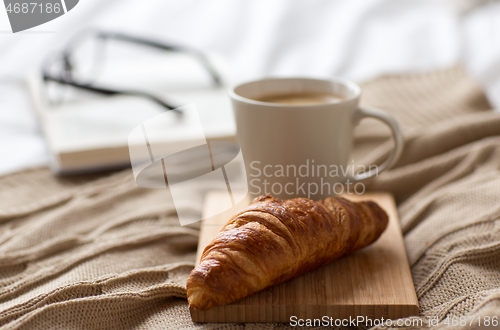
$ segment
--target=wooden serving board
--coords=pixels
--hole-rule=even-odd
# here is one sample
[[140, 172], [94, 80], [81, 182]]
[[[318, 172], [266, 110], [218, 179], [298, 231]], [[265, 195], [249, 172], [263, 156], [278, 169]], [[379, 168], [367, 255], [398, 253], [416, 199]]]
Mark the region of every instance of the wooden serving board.
[[[336, 319], [354, 318], [361, 316], [373, 319], [406, 317], [418, 314], [419, 308], [410, 270], [393, 195], [386, 193], [372, 193], [361, 195], [348, 195], [343, 197], [352, 200], [374, 200], [389, 214], [389, 226], [377, 241], [370, 246], [299, 277], [244, 298], [232, 304], [213, 308], [206, 311], [190, 310], [193, 321], [198, 322], [282, 322], [289, 323], [291, 315], [304, 319], [321, 319], [324, 315]], [[198, 262], [204, 249], [236, 211], [248, 205], [248, 199], [224, 213], [202, 221], [197, 258]], [[212, 192], [206, 197], [205, 214], [210, 214], [210, 208], [216, 207], [220, 208], [220, 204], [224, 199], [219, 192]]]

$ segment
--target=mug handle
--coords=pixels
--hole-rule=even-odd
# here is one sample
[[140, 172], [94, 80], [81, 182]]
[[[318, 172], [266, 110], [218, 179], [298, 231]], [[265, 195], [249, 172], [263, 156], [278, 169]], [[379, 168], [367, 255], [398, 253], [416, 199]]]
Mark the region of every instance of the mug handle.
[[401, 127], [394, 117], [388, 113], [379, 109], [366, 107], [358, 107], [354, 114], [353, 118], [356, 126], [361, 119], [368, 117], [380, 120], [389, 126], [392, 132], [392, 135], [395, 141], [395, 147], [392, 152], [384, 162], [374, 170], [371, 170], [354, 175], [351, 179], [359, 182], [376, 176], [384, 170], [390, 168], [401, 156], [403, 149], [403, 137]]

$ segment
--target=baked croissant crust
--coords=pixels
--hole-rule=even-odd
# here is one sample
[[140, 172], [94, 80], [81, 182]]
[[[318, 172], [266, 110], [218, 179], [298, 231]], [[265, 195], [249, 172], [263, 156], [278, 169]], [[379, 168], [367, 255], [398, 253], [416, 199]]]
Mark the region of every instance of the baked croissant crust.
[[387, 227], [388, 215], [373, 201], [352, 202], [342, 198], [327, 198], [317, 202], [304, 198], [285, 200], [278, 200], [269, 195], [256, 197], [248, 207], [235, 215], [205, 249], [198, 266], [191, 272], [187, 282], [187, 294], [190, 307], [200, 310], [206, 310], [216, 306], [229, 304], [258, 291], [278, 284], [303, 274], [373, 243]]

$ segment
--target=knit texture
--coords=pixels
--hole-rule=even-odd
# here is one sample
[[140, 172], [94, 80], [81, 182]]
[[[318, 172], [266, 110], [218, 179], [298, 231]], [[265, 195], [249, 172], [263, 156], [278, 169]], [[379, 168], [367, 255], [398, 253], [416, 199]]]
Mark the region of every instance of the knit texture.
[[[38, 168], [0, 177], [0, 329], [285, 329], [291, 327], [285, 324], [196, 324], [191, 321], [186, 298], [186, 281], [195, 259], [200, 224], [180, 227], [170, 194], [164, 189], [147, 189], [137, 186], [130, 170], [105, 174], [59, 178], [52, 176], [47, 168]], [[477, 325], [480, 317], [500, 315], [500, 114], [493, 112], [477, 84], [466, 76], [460, 67], [437, 72], [383, 77], [363, 85], [362, 104], [389, 110], [400, 122], [405, 132], [405, 150], [397, 165], [368, 184], [368, 190], [392, 192], [396, 198], [415, 287], [422, 314], [408, 320], [421, 320], [426, 328], [429, 318], [444, 320], [449, 316], [468, 316], [467, 325], [459, 328], [470, 329]], [[387, 127], [366, 119], [357, 130], [354, 161], [367, 164], [382, 162], [392, 148]], [[202, 211], [197, 202], [192, 209]]]

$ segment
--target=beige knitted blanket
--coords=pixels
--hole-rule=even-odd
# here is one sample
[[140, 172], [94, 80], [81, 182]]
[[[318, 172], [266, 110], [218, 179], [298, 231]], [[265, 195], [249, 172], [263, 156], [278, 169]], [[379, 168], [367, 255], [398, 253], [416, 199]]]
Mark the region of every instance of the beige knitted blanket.
[[[165, 190], [140, 188], [135, 184], [131, 171], [80, 177], [54, 178], [46, 168], [41, 168], [0, 177], [0, 329], [262, 329], [289, 328], [283, 324], [194, 324], [189, 315], [185, 286], [188, 274], [193, 267], [198, 237], [197, 226], [181, 227], [177, 221], [173, 204]], [[429, 317], [445, 320], [447, 316], [467, 316], [466, 329], [471, 329], [481, 318], [500, 316], [500, 114], [492, 112], [480, 89], [458, 68], [425, 74], [384, 77], [363, 85], [363, 103], [391, 111], [404, 127], [406, 137], [404, 154], [395, 168], [383, 174], [370, 184], [369, 189], [391, 191], [396, 197], [415, 286], [420, 303], [422, 324], [427, 326]], [[391, 148], [385, 128], [364, 123], [357, 131], [356, 157], [367, 163], [381, 161]]]

